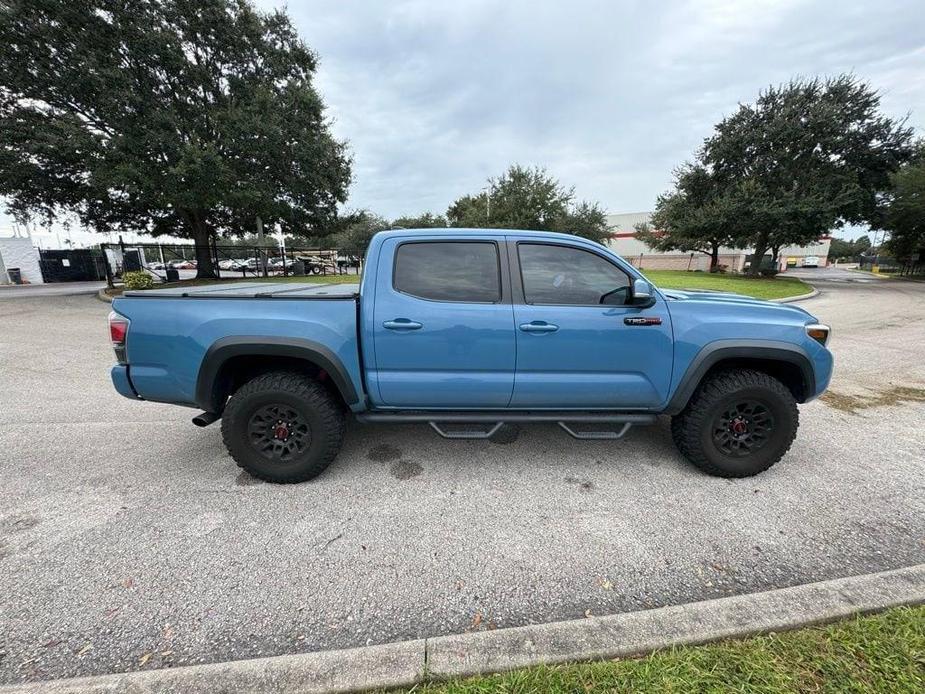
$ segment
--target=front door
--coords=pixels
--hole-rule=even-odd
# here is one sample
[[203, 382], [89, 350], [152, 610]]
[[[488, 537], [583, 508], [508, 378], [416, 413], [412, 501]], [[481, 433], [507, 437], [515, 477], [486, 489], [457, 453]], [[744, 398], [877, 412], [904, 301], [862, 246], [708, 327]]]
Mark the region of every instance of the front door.
[[513, 292], [518, 362], [511, 408], [591, 408], [644, 409], [657, 407], [667, 399], [671, 379], [673, 352], [670, 318], [664, 300], [657, 295], [654, 306], [643, 308], [628, 305], [633, 279], [613, 261], [595, 250], [564, 244], [520, 241], [509, 246], [516, 259], [511, 268], [519, 268], [520, 287]]
[[382, 245], [380, 258], [394, 258], [394, 263], [381, 263], [377, 279], [374, 313], [375, 366], [370, 371], [370, 388], [377, 389], [382, 406], [408, 408], [502, 408], [508, 406], [513, 388], [515, 357], [514, 319], [507, 283], [502, 281], [502, 254], [506, 273], [506, 251], [497, 241], [477, 239], [427, 240], [393, 238]]

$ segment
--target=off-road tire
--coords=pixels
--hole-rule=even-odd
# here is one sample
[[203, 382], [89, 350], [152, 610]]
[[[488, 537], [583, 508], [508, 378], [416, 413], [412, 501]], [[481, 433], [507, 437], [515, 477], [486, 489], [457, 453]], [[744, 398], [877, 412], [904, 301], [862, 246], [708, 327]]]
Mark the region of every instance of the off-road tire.
[[[693, 464], [708, 474], [729, 478], [749, 477], [765, 471], [782, 458], [789, 449], [795, 437], [799, 423], [798, 409], [793, 395], [781, 382], [766, 373], [747, 369], [736, 369], [717, 372], [700, 385], [683, 411], [672, 418], [671, 429], [674, 442], [681, 453]], [[765, 443], [756, 450], [739, 457], [725, 453], [715, 439], [716, 422], [731, 407], [746, 401], [757, 402], [765, 407], [773, 422]]]
[[[293, 372], [271, 372], [254, 378], [246, 383], [233, 394], [223, 412], [221, 428], [223, 440], [230, 454], [237, 464], [255, 477], [269, 482], [285, 484], [310, 480], [324, 471], [338, 454], [344, 437], [345, 419], [342, 407], [320, 383], [308, 376]], [[302, 450], [292, 453], [288, 460], [272, 460], [260, 452], [252, 436], [252, 418], [273, 407], [282, 407], [296, 414], [295, 420], [307, 424], [309, 437]]]

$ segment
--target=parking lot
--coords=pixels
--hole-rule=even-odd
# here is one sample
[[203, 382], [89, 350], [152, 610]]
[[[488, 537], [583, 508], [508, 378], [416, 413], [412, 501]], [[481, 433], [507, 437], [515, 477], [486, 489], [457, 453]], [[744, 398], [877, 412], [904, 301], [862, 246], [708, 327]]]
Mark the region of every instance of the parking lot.
[[122, 399], [107, 378], [112, 359], [105, 319], [110, 307], [89, 296], [16, 298], [0, 305], [0, 683], [311, 651], [629, 611], [905, 566], [925, 561], [925, 284], [880, 280], [849, 271], [803, 270], [822, 294], [801, 304], [833, 327], [836, 374], [827, 399], [801, 407], [802, 429], [785, 460], [760, 477], [736, 481], [707, 477], [683, 461], [671, 443], [667, 423], [632, 431], [622, 442], [575, 442], [553, 425], [507, 428], [493, 441], [443, 441], [424, 426], [351, 426], [344, 451], [330, 469], [314, 482], [291, 486], [264, 485], [241, 472], [224, 452], [217, 425], [200, 430], [189, 423], [195, 411]]

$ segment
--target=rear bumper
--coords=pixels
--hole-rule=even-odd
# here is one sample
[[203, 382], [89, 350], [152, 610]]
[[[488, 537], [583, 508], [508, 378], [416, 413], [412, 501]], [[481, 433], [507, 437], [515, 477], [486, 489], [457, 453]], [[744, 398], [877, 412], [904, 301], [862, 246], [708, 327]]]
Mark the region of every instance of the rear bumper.
[[116, 391], [125, 397], [133, 399], [141, 399], [133, 387], [129, 377], [129, 369], [128, 365], [118, 364], [111, 369], [111, 378]]

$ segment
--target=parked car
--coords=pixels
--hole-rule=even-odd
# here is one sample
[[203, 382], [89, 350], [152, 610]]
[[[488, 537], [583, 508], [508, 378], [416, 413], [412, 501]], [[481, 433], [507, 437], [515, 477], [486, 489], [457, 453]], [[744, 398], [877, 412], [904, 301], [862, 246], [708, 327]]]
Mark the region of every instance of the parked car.
[[834, 358], [826, 346], [831, 331], [803, 308], [724, 293], [659, 290], [629, 263], [599, 244], [574, 236], [541, 232], [454, 229], [450, 230], [389, 230], [371, 239], [362, 285], [287, 285], [282, 289], [262, 284], [127, 292], [114, 301], [109, 327], [118, 362], [111, 372], [116, 391], [127, 397], [202, 408], [193, 421], [202, 427], [220, 419], [223, 439], [232, 457], [252, 475], [275, 483], [298, 482], [316, 477], [333, 461], [341, 446], [348, 413], [361, 422], [402, 423], [426, 421], [445, 438], [487, 438], [505, 422], [553, 421], [577, 439], [618, 439], [630, 426], [654, 424], [659, 414], [672, 416], [671, 433], [680, 452], [703, 471], [725, 477], [747, 477], [767, 469], [785, 454], [797, 434], [799, 404], [820, 396], [829, 383]]
[[245, 259], [241, 259], [233, 261], [229, 269], [233, 271], [255, 271], [257, 268], [257, 259], [252, 257]]
[[235, 266], [238, 261], [233, 259], [223, 259], [218, 262], [218, 266], [220, 270], [231, 270]]
[[287, 258], [273, 257], [267, 263], [269, 269], [277, 270], [281, 270], [285, 267], [288, 271], [297, 261]]
[[818, 268], [820, 261], [819, 257], [813, 256], [805, 256], [803, 260], [802, 266], [806, 268]]

